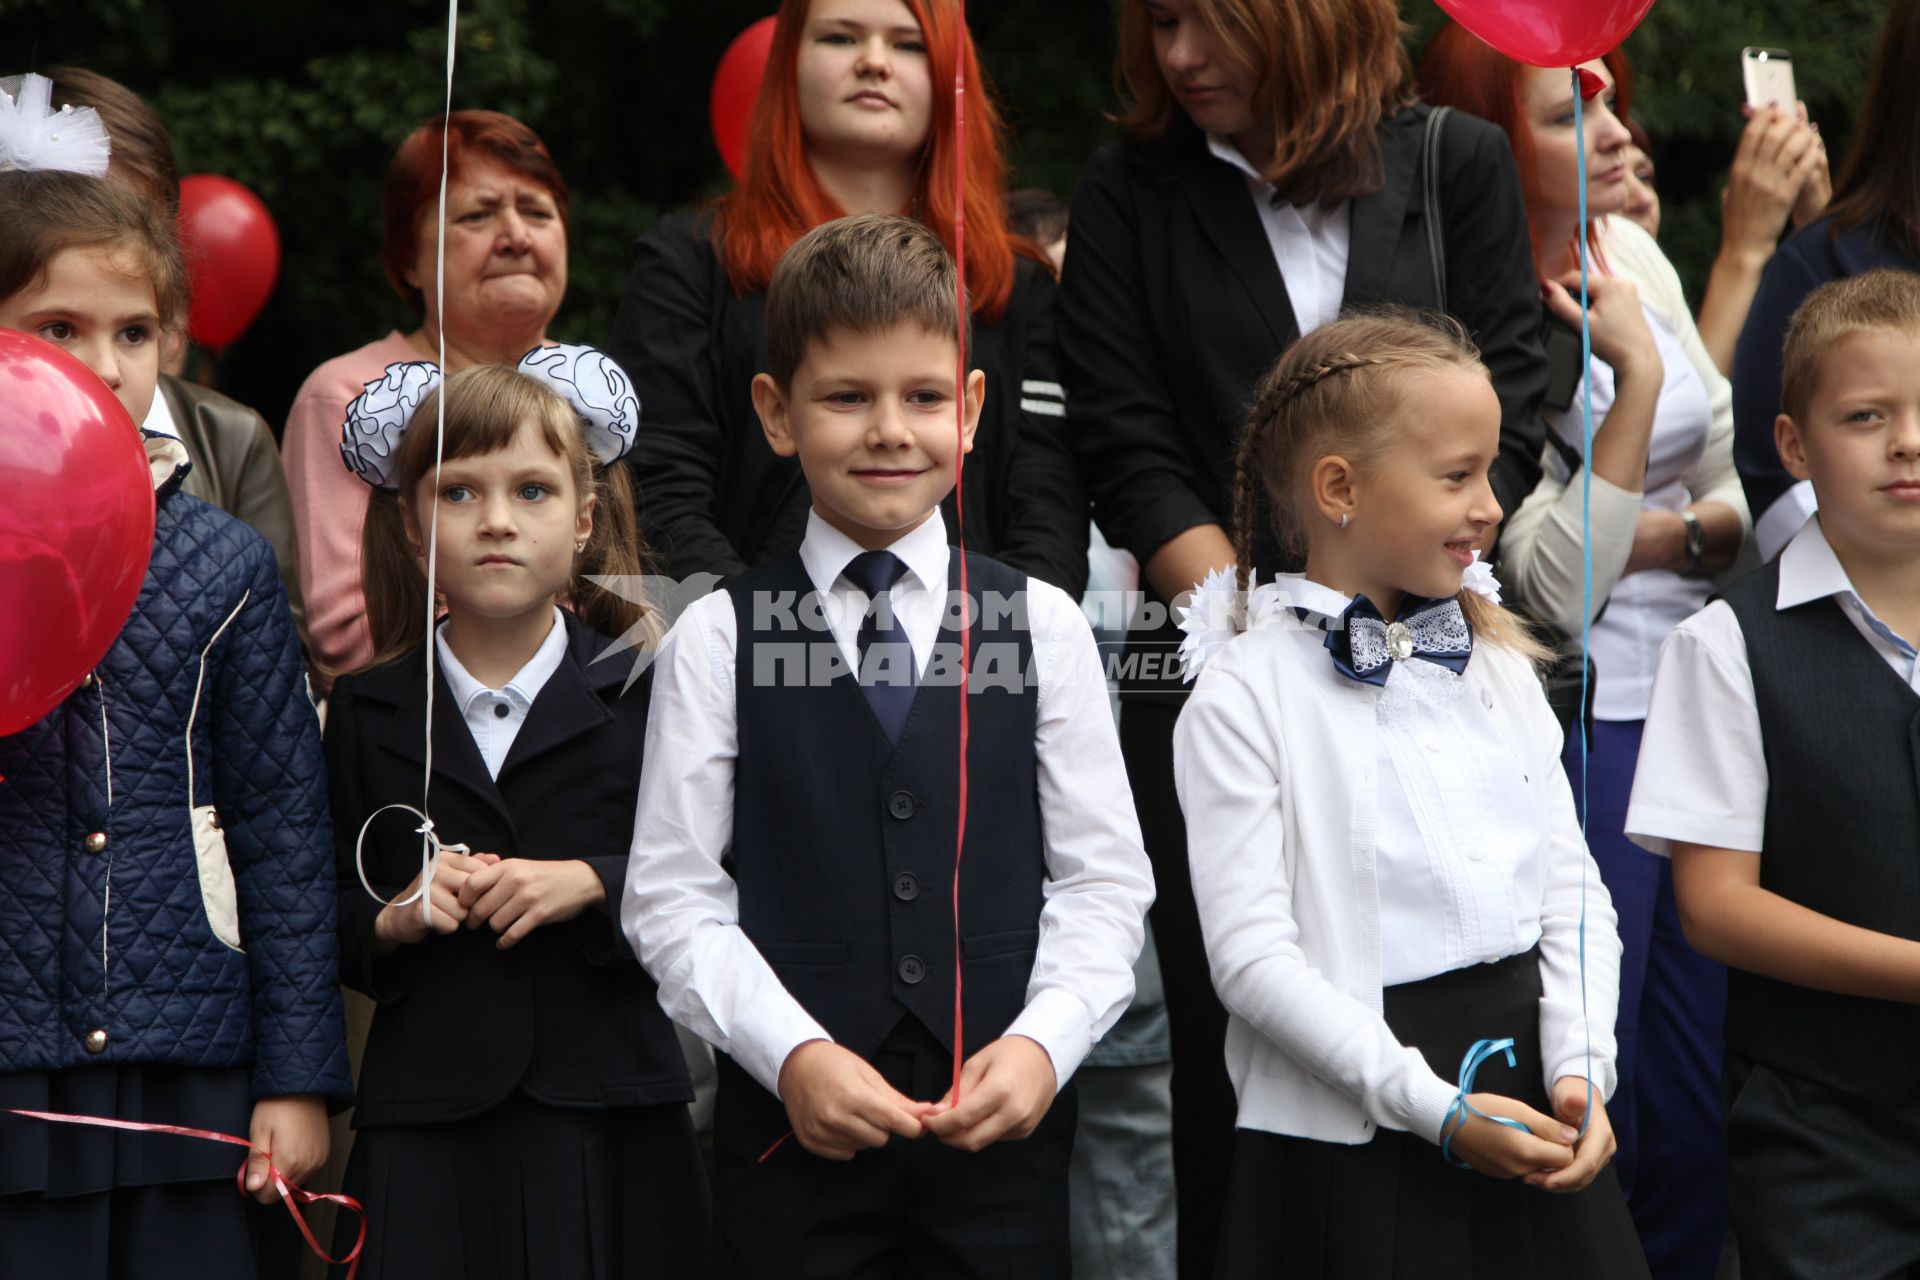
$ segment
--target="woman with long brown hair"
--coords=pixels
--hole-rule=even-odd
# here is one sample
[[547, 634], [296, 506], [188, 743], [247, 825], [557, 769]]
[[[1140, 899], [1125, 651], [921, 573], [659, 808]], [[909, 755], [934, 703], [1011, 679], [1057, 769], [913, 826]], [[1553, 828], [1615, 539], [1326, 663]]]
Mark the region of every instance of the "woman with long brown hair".
[[1775, 448], [1774, 421], [1780, 411], [1781, 351], [1790, 320], [1803, 299], [1821, 284], [1884, 267], [1920, 273], [1920, 96], [1920, 2], [1894, 0], [1883, 26], [1873, 69], [1852, 142], [1824, 217], [1789, 237], [1768, 264], [1735, 349], [1733, 381], [1734, 457], [1755, 521], [1755, 535], [1762, 557], [1772, 558], [1803, 525], [1814, 509], [1811, 486], [1788, 475]]
[[[933, 228], [952, 251], [956, 218], [964, 204], [968, 300], [975, 317], [970, 363], [987, 373], [987, 400], [965, 478], [967, 544], [1076, 594], [1085, 583], [1087, 534], [1082, 490], [1064, 434], [1064, 405], [1053, 356], [1054, 281], [1040, 249], [1006, 227], [1001, 123], [955, 0], [783, 0], [751, 125], [744, 174], [735, 189], [709, 208], [665, 218], [640, 241], [609, 349], [635, 381], [645, 417], [635, 467], [646, 534], [676, 578], [702, 572], [729, 577], [799, 545], [811, 499], [797, 463], [768, 450], [748, 393], [753, 377], [764, 369], [763, 309], [766, 285], [781, 254], [812, 226], [855, 212], [908, 213]], [[963, 61], [966, 81], [966, 183], [956, 203], [953, 73]]]
[[[1140, 560], [1154, 601], [1131, 635], [1123, 682], [1122, 743], [1160, 894], [1153, 912], [1174, 1034], [1175, 1145], [1182, 1275], [1209, 1275], [1234, 1122], [1234, 1101], [1220, 1053], [1226, 1021], [1210, 981], [1187, 873], [1186, 838], [1172, 780], [1171, 733], [1183, 700], [1179, 674], [1168, 670], [1178, 639], [1161, 606], [1233, 559], [1229, 493], [1236, 447], [1254, 386], [1288, 344], [1353, 303], [1392, 302], [1447, 309], [1465, 324], [1484, 353], [1502, 409], [1501, 447], [1492, 482], [1502, 506], [1514, 504], [1537, 480], [1542, 431], [1535, 413], [1545, 385], [1537, 288], [1527, 256], [1524, 207], [1506, 140], [1482, 122], [1456, 114], [1430, 132], [1428, 112], [1415, 104], [1393, 0], [1127, 0], [1121, 9], [1119, 71], [1128, 139], [1094, 157], [1076, 199], [1062, 294], [1061, 342], [1067, 376], [1069, 419], [1103, 533]], [[1267, 576], [1286, 566], [1264, 532], [1254, 542], [1252, 568]]]

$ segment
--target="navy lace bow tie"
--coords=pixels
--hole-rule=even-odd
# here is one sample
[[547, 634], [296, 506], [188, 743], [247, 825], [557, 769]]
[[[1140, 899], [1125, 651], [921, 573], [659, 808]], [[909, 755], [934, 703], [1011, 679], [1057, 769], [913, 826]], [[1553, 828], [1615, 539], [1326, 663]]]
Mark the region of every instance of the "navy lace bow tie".
[[1472, 631], [1456, 599], [1407, 598], [1395, 620], [1388, 623], [1368, 598], [1359, 594], [1326, 636], [1325, 643], [1336, 669], [1349, 679], [1385, 687], [1394, 663], [1417, 657], [1461, 674], [1467, 666], [1473, 643]]

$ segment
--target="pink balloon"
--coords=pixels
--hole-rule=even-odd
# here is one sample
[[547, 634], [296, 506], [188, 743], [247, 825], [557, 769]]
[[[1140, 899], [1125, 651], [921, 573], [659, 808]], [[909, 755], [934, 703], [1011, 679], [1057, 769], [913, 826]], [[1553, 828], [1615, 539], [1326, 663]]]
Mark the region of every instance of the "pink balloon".
[[49, 342], [0, 327], [0, 655], [0, 736], [11, 735], [42, 719], [71, 693], [113, 645], [131, 611], [148, 568], [155, 525], [155, 498], [138, 430], [110, 389], [84, 365]]
[[710, 121], [715, 142], [727, 167], [737, 181], [743, 172], [749, 125], [770, 52], [776, 21], [775, 17], [769, 16], [756, 21], [731, 42], [719, 61], [710, 92]]
[[233, 342], [254, 322], [272, 292], [280, 262], [280, 244], [275, 223], [264, 203], [250, 189], [224, 176], [197, 174], [181, 179], [179, 226], [191, 283], [189, 330], [194, 340], [218, 351]]
[[1436, 0], [1442, 9], [1488, 44], [1520, 62], [1541, 67], [1574, 67], [1597, 58], [1616, 47], [1638, 26], [1652, 6], [1654, 0]]

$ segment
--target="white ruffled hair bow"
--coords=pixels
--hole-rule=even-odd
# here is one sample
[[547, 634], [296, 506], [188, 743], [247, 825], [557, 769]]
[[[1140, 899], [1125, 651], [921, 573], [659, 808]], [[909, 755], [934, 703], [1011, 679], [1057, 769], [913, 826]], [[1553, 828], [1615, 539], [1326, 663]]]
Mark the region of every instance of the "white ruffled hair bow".
[[[637, 435], [640, 407], [628, 376], [610, 357], [589, 345], [559, 344], [534, 348], [519, 361], [516, 369], [560, 394], [578, 415], [584, 440], [591, 455], [603, 465], [609, 465], [629, 452]], [[430, 361], [393, 363], [348, 406], [340, 448], [345, 466], [369, 484], [386, 491], [397, 491], [396, 459], [400, 443], [421, 402], [443, 383], [441, 371]]]
[[35, 73], [0, 80], [0, 171], [65, 171], [98, 178], [107, 175], [111, 152], [109, 136], [94, 108], [64, 106], [58, 111], [51, 110], [52, 81]]

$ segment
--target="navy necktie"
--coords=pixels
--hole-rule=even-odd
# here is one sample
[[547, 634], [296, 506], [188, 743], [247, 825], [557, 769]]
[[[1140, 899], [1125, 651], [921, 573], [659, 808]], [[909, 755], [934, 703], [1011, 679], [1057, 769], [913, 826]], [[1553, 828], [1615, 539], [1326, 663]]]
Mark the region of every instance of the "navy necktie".
[[906, 573], [906, 565], [890, 551], [880, 550], [860, 553], [847, 566], [842, 576], [868, 596], [868, 608], [858, 633], [859, 683], [867, 702], [890, 741], [897, 742], [905, 724], [915, 696], [918, 670], [905, 629], [891, 606], [889, 590]]

